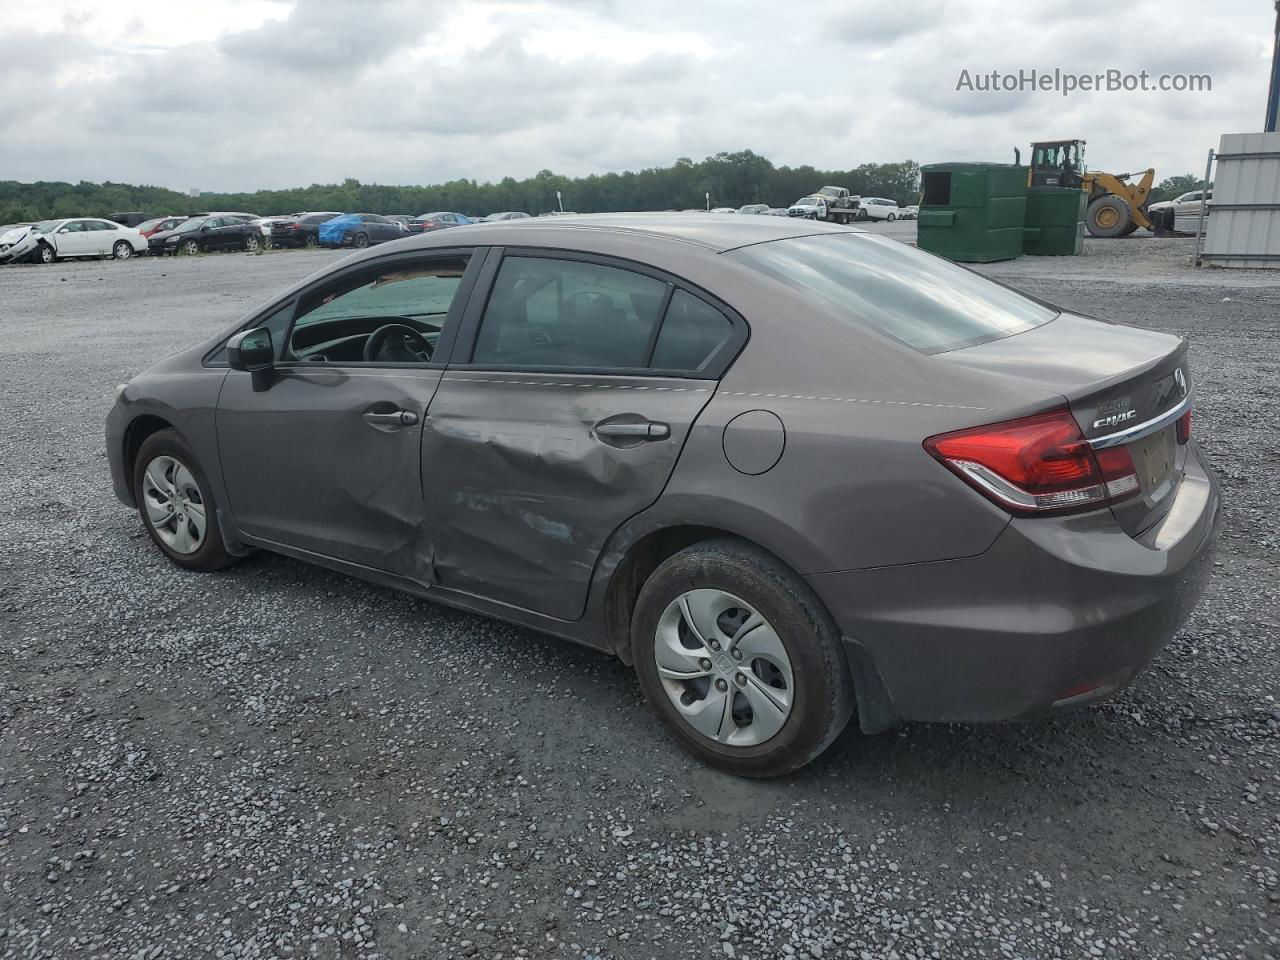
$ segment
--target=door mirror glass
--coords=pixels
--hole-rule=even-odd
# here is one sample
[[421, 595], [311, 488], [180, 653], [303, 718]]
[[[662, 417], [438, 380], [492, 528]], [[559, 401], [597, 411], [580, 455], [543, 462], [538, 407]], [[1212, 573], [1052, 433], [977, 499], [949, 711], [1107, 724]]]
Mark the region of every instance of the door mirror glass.
[[271, 333], [268, 329], [262, 327], [237, 333], [228, 341], [226, 350], [228, 365], [234, 370], [252, 372], [271, 368], [274, 364], [274, 350]]

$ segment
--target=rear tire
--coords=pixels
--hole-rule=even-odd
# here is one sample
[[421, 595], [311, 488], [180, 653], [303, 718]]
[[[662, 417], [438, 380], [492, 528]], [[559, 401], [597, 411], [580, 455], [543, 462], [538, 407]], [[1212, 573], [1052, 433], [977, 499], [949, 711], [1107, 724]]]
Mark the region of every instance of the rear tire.
[[126, 260], [132, 257], [134, 251], [132, 247], [127, 241], [122, 240], [115, 243], [113, 247], [113, 257], [118, 260]]
[[303, 241], [303, 246], [307, 249], [315, 249], [319, 247], [318, 237], [312, 234], [308, 234]]
[[887, 217], [887, 222], [894, 222], [896, 219], [896, 215], [893, 213], [889, 213]]
[[[842, 732], [854, 709], [853, 687], [837, 629], [819, 599], [805, 583], [773, 556], [743, 541], [729, 538], [700, 542], [672, 556], [657, 568], [641, 589], [632, 620], [633, 655], [639, 681], [647, 699], [678, 741], [707, 764], [740, 776], [760, 778], [789, 774], [819, 755]], [[688, 675], [676, 668], [688, 664]]]
[[244, 236], [243, 244], [243, 251], [251, 253], [256, 253], [259, 249], [261, 245], [259, 235], [251, 233]]
[[133, 494], [145, 527], [157, 547], [173, 563], [188, 570], [211, 572], [228, 566], [236, 561], [226, 550], [219, 529], [217, 508], [207, 476], [181, 436], [171, 428], [152, 433], [142, 444], [134, 464]]
[[358, 249], [363, 249], [369, 247], [369, 236], [362, 232], [355, 235], [353, 242], [353, 246]]
[[1113, 194], [1108, 194], [1090, 201], [1086, 215], [1086, 227], [1092, 236], [1102, 238], [1113, 238], [1125, 235], [1133, 221], [1131, 210], [1127, 201]]

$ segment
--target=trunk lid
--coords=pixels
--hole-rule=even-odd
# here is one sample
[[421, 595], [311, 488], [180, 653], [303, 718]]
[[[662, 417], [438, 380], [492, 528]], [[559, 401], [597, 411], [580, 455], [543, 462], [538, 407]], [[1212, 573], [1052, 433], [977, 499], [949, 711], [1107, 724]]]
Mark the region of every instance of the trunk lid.
[[1006, 380], [1021, 381], [1040, 392], [1047, 387], [1063, 396], [1086, 438], [1095, 446], [1125, 446], [1132, 457], [1140, 483], [1138, 493], [1111, 505], [1117, 522], [1134, 537], [1162, 517], [1182, 477], [1187, 447], [1177, 443], [1175, 419], [1190, 405], [1191, 380], [1186, 358], [1187, 343], [1182, 338], [1065, 313], [1049, 323], [1017, 335], [937, 356], [945, 362]]

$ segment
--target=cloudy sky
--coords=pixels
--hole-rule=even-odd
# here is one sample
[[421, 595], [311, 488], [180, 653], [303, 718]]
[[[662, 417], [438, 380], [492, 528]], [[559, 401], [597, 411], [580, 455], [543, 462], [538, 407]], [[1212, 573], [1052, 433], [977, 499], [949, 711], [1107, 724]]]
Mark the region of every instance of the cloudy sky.
[[[5, 94], [0, 104], [0, 179], [110, 180], [209, 190], [245, 190], [356, 178], [364, 182], [429, 183], [459, 177], [529, 176], [544, 167], [570, 174], [641, 168], [725, 150], [752, 149], [780, 164], [846, 168], [865, 162], [1011, 159], [1011, 147], [1037, 139], [1086, 137], [1090, 166], [1120, 172], [1154, 165], [1159, 177], [1203, 169], [1205, 153], [1222, 132], [1259, 131], [1263, 120], [1275, 15], [1270, 0], [1151, 0], [1108, 7], [1117, 20], [1090, 19], [1067, 0], [763, 0], [565, 0], [529, 3], [475, 0], [3, 0], [0, 39]], [[1057, 69], [1085, 75], [1104, 71], [1209, 74], [1212, 92], [983, 93], [956, 89], [962, 69], [977, 74]]]

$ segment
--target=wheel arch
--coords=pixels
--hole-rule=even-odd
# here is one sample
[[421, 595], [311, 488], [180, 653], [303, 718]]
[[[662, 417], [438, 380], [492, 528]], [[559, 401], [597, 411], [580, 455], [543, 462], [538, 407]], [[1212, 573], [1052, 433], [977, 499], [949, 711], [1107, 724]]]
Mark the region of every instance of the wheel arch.
[[176, 429], [171, 421], [155, 414], [144, 413], [131, 420], [124, 432], [122, 440], [122, 461], [126, 478], [130, 480], [130, 492], [132, 496], [132, 480], [135, 470], [137, 457], [142, 445], [147, 438], [165, 429]]
[[639, 592], [651, 574], [668, 558], [694, 544], [715, 539], [732, 538], [768, 553], [797, 575], [801, 576], [796, 564], [789, 561], [785, 553], [756, 537], [745, 534], [733, 524], [718, 523], [709, 519], [666, 522], [616, 535], [597, 571], [597, 582], [604, 581], [598, 592], [601, 598], [596, 620], [605, 628], [608, 649], [629, 665], [633, 664], [631, 622]]

